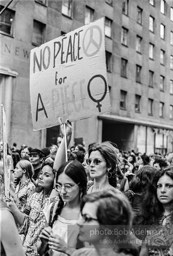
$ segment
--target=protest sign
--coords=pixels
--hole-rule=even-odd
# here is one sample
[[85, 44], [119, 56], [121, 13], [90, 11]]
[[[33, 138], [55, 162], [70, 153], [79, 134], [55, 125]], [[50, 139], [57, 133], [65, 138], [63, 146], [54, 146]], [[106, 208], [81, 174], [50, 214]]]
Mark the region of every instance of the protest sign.
[[37, 130], [57, 125], [58, 123], [58, 117], [62, 117], [63, 120], [68, 119], [72, 121], [77, 120], [107, 112], [109, 111], [110, 106], [110, 102], [107, 81], [107, 76], [105, 58], [105, 46], [104, 23], [104, 19], [103, 18], [87, 25], [79, 28], [63, 36], [59, 37], [31, 50], [30, 61], [30, 88], [31, 106], [33, 126], [34, 130]]
[[5, 112], [4, 107], [5, 106], [1, 105], [1, 117], [2, 131], [3, 147], [3, 167], [4, 177], [5, 191], [5, 195], [8, 199], [10, 195], [10, 172], [11, 166], [8, 166], [7, 159], [7, 131], [6, 120], [6, 116]]

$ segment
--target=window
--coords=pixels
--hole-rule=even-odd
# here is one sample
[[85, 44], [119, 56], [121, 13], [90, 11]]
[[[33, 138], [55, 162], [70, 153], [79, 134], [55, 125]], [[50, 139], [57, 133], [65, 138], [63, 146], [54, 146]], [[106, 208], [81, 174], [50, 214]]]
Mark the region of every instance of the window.
[[142, 23], [142, 14], [143, 10], [138, 6], [137, 7], [137, 23], [141, 25]]
[[155, 4], [155, 0], [149, 0], [150, 5], [154, 6]]
[[170, 94], [173, 95], [173, 80], [170, 80]]
[[106, 0], [106, 3], [112, 6], [113, 4], [113, 0]]
[[150, 43], [149, 46], [149, 57], [150, 59], [154, 59], [154, 45]]
[[170, 105], [170, 116], [169, 114], [170, 119], [173, 119], [173, 105]]
[[159, 117], [162, 117], [163, 119], [164, 113], [164, 104], [165, 103], [161, 102], [159, 104]]
[[154, 19], [151, 15], [149, 18], [149, 30], [154, 33]]
[[142, 38], [141, 37], [137, 35], [136, 38], [136, 52], [141, 53], [142, 49], [141, 51]]
[[149, 71], [149, 87], [153, 87], [154, 83], [154, 72], [150, 70]]
[[32, 41], [33, 45], [38, 46], [42, 44], [43, 42], [44, 44], [44, 38], [45, 24], [42, 23], [38, 21], [34, 20], [33, 25], [33, 32]]
[[160, 35], [161, 39], [165, 39], [165, 27], [162, 23], [160, 26]]
[[121, 76], [125, 78], [127, 78], [127, 67], [128, 61], [127, 60], [122, 58], [121, 61]]
[[141, 83], [141, 75], [142, 67], [140, 65], [136, 65], [136, 81], [137, 83]]
[[173, 7], [171, 7], [170, 10], [170, 20], [173, 21]]
[[141, 96], [136, 94], [135, 97], [135, 112], [140, 112], [140, 108]]
[[69, 17], [72, 17], [72, 0], [62, 0], [62, 14], [63, 14]]
[[148, 99], [148, 115], [151, 115], [152, 117], [153, 113], [153, 99]]
[[106, 64], [107, 70], [108, 72], [112, 72], [112, 54], [110, 52], [106, 51]]
[[122, 5], [122, 12], [123, 14], [128, 16], [129, 2], [129, 0], [123, 0]]
[[121, 44], [122, 44], [126, 46], [128, 45], [128, 39], [127, 41], [128, 37], [128, 29], [127, 29], [123, 27], [122, 26], [121, 37]]
[[105, 17], [105, 34], [106, 36], [111, 38], [112, 34], [112, 20], [108, 19], [110, 18]]
[[164, 87], [165, 77], [161, 75], [160, 76], [160, 91], [164, 91]]
[[42, 3], [40, 4], [46, 5], [47, 0], [35, 0], [35, 2]]
[[160, 12], [163, 14], [165, 14], [165, 9], [166, 5], [165, 0], [161, 0], [160, 5]]
[[160, 52], [160, 64], [164, 65], [165, 63], [165, 51], [161, 49]]
[[[7, 8], [0, 16], [0, 32], [3, 32], [7, 34], [12, 35], [13, 33], [12, 28], [13, 28], [12, 24], [13, 26], [15, 12], [14, 11]], [[0, 11], [5, 7], [0, 5]]]
[[173, 31], [171, 31], [170, 34], [170, 44], [173, 45]]
[[120, 108], [125, 110], [126, 108], [126, 104], [127, 92], [122, 90], [120, 92]]
[[170, 58], [170, 69], [173, 69], [173, 55], [171, 55]]
[[85, 14], [85, 25], [89, 24], [89, 23], [94, 21], [94, 10], [91, 8], [87, 6], [86, 5]]

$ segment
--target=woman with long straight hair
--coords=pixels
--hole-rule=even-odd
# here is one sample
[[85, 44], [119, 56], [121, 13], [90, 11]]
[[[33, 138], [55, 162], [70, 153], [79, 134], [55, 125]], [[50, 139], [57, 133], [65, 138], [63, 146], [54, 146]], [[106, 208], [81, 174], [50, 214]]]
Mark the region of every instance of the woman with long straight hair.
[[92, 193], [93, 192], [112, 188], [117, 186], [117, 164], [118, 160], [117, 156], [116, 149], [110, 142], [103, 142], [99, 144], [93, 144], [93, 145], [89, 150], [89, 158], [87, 159], [87, 163], [90, 167], [89, 171], [91, 179], [95, 180], [94, 181], [94, 184], [89, 188], [88, 193]]
[[77, 248], [79, 247], [78, 234], [78, 229], [76, 223], [79, 218], [80, 214], [80, 204], [83, 197], [86, 193], [87, 185], [87, 176], [84, 168], [80, 162], [76, 160], [68, 162], [61, 166], [58, 171], [56, 179], [55, 188], [59, 194], [59, 199], [54, 203], [50, 209], [50, 213], [48, 219], [49, 227], [45, 228], [42, 232], [40, 236], [42, 242], [39, 247], [38, 251], [40, 255], [44, 255], [47, 251], [47, 255], [56, 256], [69, 254]]

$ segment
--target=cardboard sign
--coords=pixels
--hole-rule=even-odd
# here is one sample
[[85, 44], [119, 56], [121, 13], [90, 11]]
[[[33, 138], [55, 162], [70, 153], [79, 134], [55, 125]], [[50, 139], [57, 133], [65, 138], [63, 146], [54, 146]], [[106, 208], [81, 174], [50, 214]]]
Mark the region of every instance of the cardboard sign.
[[44, 44], [39, 47], [32, 49], [30, 57], [30, 87], [31, 105], [33, 126], [34, 130], [37, 130], [57, 125], [59, 117], [72, 121], [77, 120], [107, 112], [110, 110], [110, 101], [107, 83], [107, 77], [105, 57], [105, 46], [104, 23], [104, 18], [103, 18], [90, 24], [77, 29], [63, 36], [59, 37]]
[[5, 111], [3, 105], [1, 105], [1, 116], [2, 120], [1, 122], [2, 126], [2, 130], [3, 146], [3, 169], [4, 175], [5, 191], [5, 195], [8, 199], [10, 196], [10, 172], [11, 166], [8, 166], [7, 159], [7, 137], [6, 128], [7, 130], [6, 125], [6, 116]]

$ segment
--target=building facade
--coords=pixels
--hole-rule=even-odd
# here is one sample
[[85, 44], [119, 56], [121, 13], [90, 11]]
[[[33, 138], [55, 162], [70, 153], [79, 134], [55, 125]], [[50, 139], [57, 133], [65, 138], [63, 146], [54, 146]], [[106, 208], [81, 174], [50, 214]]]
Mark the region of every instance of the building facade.
[[0, 30], [0, 103], [5, 106], [7, 118], [7, 130], [9, 145], [16, 141], [18, 145], [25, 144], [30, 146], [41, 147], [48, 146], [55, 141], [59, 131], [59, 127], [54, 127], [44, 130], [34, 132], [32, 126], [29, 87], [29, 55], [31, 49], [102, 17], [105, 17], [105, 48], [108, 83], [110, 91], [111, 111], [108, 115], [103, 115], [73, 122], [73, 141], [78, 142], [83, 141], [86, 146], [92, 142], [108, 140], [116, 143], [121, 150], [132, 150], [150, 153], [157, 152], [164, 153], [173, 151], [173, 0], [166, 0], [60, 0], [48, 0], [8, 1], [1, 1]]

